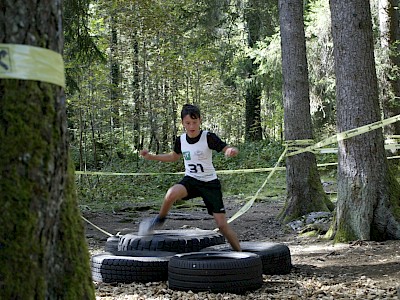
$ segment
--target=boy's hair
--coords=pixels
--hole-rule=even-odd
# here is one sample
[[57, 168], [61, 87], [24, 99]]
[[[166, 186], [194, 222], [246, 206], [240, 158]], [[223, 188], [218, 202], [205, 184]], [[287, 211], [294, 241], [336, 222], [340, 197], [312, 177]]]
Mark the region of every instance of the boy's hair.
[[182, 109], [181, 112], [181, 119], [183, 120], [184, 117], [188, 115], [193, 119], [200, 119], [201, 117], [200, 110], [197, 106], [189, 104], [185, 104]]

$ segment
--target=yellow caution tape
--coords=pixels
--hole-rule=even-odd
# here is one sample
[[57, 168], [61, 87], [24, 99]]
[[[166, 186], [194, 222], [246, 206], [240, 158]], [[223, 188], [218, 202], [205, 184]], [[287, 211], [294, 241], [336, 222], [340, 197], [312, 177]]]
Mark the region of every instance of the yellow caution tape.
[[[89, 171], [75, 171], [75, 174], [80, 175], [86, 175], [109, 176], [151, 176], [174, 175], [184, 175], [186, 172], [149, 172], [145, 173], [133, 172], [132, 173], [126, 172], [111, 172]], [[217, 170], [216, 173], [219, 174], [234, 174], [257, 173], [274, 171], [283, 170], [287, 169], [284, 167], [278, 167], [277, 166], [270, 168], [259, 168], [247, 169], [225, 170]], [[315, 152], [323, 153], [337, 153], [338, 148], [322, 148]], [[400, 149], [400, 144], [388, 144], [384, 146], [386, 150], [395, 150]], [[323, 167], [335, 165], [338, 163], [325, 163], [323, 164], [318, 164], [317, 167]], [[400, 156], [391, 156], [386, 159], [391, 159], [400, 158]]]
[[[337, 152], [337, 148], [321, 148], [323, 147], [351, 137], [359, 135], [382, 127], [400, 120], [400, 115], [397, 115], [390, 118], [363, 126], [358, 128], [346, 131], [330, 137], [313, 145], [309, 146], [306, 145], [311, 145], [314, 141], [310, 139], [300, 140], [289, 140], [285, 142], [285, 150], [286, 156], [291, 156], [302, 153], [307, 152], [333, 153]], [[105, 172], [75, 171], [76, 174], [87, 175], [135, 176], [169, 175], [181, 175], [185, 172], [147, 173], [125, 173]], [[223, 170], [215, 171], [219, 174], [251, 173], [258, 172], [276, 171], [277, 170], [284, 170], [286, 167], [278, 167], [277, 165], [273, 168], [240, 169], [236, 170]], [[391, 150], [398, 149], [400, 148], [400, 144], [388, 144], [384, 148]], [[389, 138], [400, 138], [400, 135], [394, 135]], [[307, 146], [308, 147], [304, 148], [296, 146]], [[294, 150], [293, 152], [287, 153], [287, 151]], [[397, 157], [390, 157], [391, 160]]]
[[233, 221], [242, 215], [250, 209], [254, 202], [257, 198], [262, 189], [263, 189], [276, 170], [277, 170], [280, 163], [286, 155], [287, 151], [287, 146], [282, 153], [274, 167], [262, 185], [258, 190], [254, 196], [231, 217], [229, 219], [227, 222], [229, 223]]
[[64, 63], [61, 54], [51, 50], [43, 48], [28, 45], [12, 44], [0, 44], [0, 78], [9, 79], [13, 79], [32, 80], [46, 82], [65, 87], [65, 82]]
[[[313, 152], [317, 152], [323, 154], [332, 153], [336, 153], [338, 152], [338, 148], [321, 148], [317, 150], [313, 150]], [[389, 144], [389, 143], [384, 145], [385, 150], [395, 150], [400, 149], [400, 144], [395, 143], [393, 144]]]
[[340, 141], [377, 129], [400, 120], [400, 115], [397, 115], [390, 118], [380, 121], [379, 121], [366, 125], [337, 134], [311, 146], [297, 150], [293, 152], [288, 153], [287, 156], [291, 156], [306, 152], [312, 152], [317, 149], [331, 144]]
[[[313, 145], [303, 148], [296, 146], [303, 146], [311, 143], [312, 140], [288, 140], [286, 143], [286, 147], [279, 159], [275, 167], [277, 167], [284, 156], [291, 156], [306, 152], [312, 152], [322, 147], [336, 142], [342, 140], [362, 134], [376, 129], [395, 122], [400, 120], [400, 115], [398, 115], [387, 119], [369, 124], [358, 128], [346, 131], [338, 134]], [[228, 220], [228, 224], [249, 210], [253, 204], [261, 190], [263, 189], [269, 179], [273, 174], [275, 170], [273, 170], [253, 197]], [[286, 155], [287, 150], [293, 150], [295, 148], [295, 152], [287, 153]], [[338, 163], [334, 163], [332, 164], [323, 164], [326, 165], [334, 165]]]
[[84, 175], [91, 175], [110, 176], [146, 176], [165, 175], [181, 175], [185, 173], [183, 172], [178, 172], [172, 173], [174, 172], [156, 173], [126, 173], [106, 172], [86, 171], [75, 171], [75, 174]]
[[[302, 140], [286, 140], [284, 143], [284, 145], [288, 147], [288, 151], [297, 151], [303, 149], [307, 146], [311, 146], [311, 145], [315, 144], [315, 141], [311, 139], [306, 139]], [[312, 151], [316, 153], [318, 151]]]
[[[170, 175], [182, 175], [186, 173], [184, 172], [163, 172], [155, 173], [157, 172], [150, 173], [152, 172], [146, 173], [128, 173], [106, 172], [84, 171], [75, 171], [75, 174], [82, 175], [89, 175], [112, 176], [147, 176]], [[248, 169], [226, 170], [219, 170], [215, 172], [218, 174], [222, 174], [249, 173], [253, 173], [266, 172], [274, 170], [275, 168], [257, 168], [253, 169]], [[275, 170], [285, 170], [285, 167], [279, 167]]]
[[105, 234], [111, 237], [112, 236], [113, 236], [112, 234], [104, 230], [93, 223], [81, 215], [81, 218], [94, 227]]

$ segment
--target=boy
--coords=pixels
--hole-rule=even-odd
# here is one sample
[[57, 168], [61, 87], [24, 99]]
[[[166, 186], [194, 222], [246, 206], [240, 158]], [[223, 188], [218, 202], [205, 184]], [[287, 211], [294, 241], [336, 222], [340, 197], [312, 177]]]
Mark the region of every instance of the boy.
[[165, 162], [175, 162], [182, 156], [184, 157], [185, 171], [185, 176], [181, 181], [170, 188], [166, 194], [158, 216], [151, 220], [142, 224], [141, 230], [145, 234], [151, 233], [154, 229], [162, 226], [174, 202], [181, 199], [189, 199], [197, 197], [202, 197], [209, 214], [213, 216], [218, 228], [231, 245], [234, 250], [241, 251], [240, 244], [236, 234], [231, 228], [226, 219], [224, 205], [222, 199], [221, 185], [217, 177], [212, 161], [212, 150], [219, 152], [223, 151], [227, 157], [235, 157], [238, 153], [238, 149], [230, 146], [224, 142], [215, 134], [200, 129], [201, 121], [201, 116], [199, 108], [193, 105], [185, 104], [182, 109], [181, 114], [182, 124], [186, 132], [176, 139], [173, 152], [166, 154], [151, 155], [148, 150], [144, 149], [139, 153], [147, 160], [155, 160]]

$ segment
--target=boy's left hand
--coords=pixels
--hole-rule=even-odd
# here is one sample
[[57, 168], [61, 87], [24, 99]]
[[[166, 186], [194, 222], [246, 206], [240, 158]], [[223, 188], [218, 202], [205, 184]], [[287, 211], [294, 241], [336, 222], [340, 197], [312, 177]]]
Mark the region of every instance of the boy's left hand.
[[237, 156], [239, 152], [237, 148], [233, 147], [230, 147], [226, 149], [225, 154], [226, 157], [232, 157]]

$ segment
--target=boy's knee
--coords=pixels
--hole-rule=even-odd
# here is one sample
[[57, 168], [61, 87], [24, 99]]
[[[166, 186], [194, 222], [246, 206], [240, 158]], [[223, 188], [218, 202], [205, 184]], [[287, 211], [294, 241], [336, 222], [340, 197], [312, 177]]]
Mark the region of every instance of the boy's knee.
[[174, 192], [172, 188], [170, 188], [167, 192], [165, 196], [165, 199], [164, 200], [169, 203], [173, 204], [174, 202], [178, 200], [177, 197], [176, 193]]

